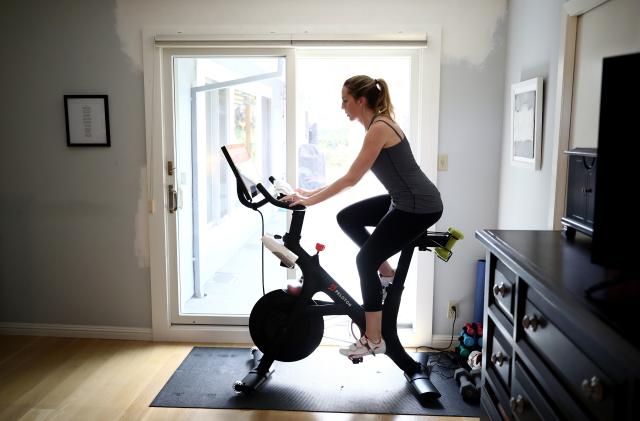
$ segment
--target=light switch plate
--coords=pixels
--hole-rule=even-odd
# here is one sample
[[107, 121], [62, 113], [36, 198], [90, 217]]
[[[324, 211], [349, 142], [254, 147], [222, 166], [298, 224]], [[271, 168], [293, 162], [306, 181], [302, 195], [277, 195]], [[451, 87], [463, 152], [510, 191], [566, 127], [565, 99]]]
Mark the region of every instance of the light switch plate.
[[438, 171], [447, 171], [448, 169], [448, 154], [442, 154], [438, 155]]

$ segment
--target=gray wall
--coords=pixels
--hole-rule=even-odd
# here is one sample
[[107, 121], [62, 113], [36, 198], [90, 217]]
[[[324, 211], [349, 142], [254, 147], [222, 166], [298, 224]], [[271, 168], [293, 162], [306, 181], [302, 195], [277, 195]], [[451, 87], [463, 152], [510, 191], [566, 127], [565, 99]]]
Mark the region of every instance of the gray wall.
[[[500, 188], [499, 229], [551, 229], [548, 219], [549, 209], [554, 205], [550, 192], [552, 171], [553, 141], [555, 118], [555, 104], [560, 33], [563, 0], [543, 0], [532, 2], [525, 0], [514, 0], [509, 2], [509, 14], [507, 36], [507, 54], [504, 91], [505, 116], [503, 120], [502, 149], [500, 164]], [[535, 77], [543, 77], [542, 161], [540, 170], [514, 165], [511, 161], [510, 126], [510, 105], [511, 85]]]
[[[504, 94], [505, 114], [503, 125], [502, 154], [500, 176], [499, 229], [552, 229], [554, 221], [550, 219], [549, 209], [553, 207], [555, 198], [551, 194], [555, 121], [560, 35], [560, 21], [564, 19], [563, 0], [542, 0], [534, 2], [523, 0], [513, 0], [509, 2], [508, 36]], [[576, 51], [576, 62], [572, 110], [570, 147], [596, 147], [602, 58], [608, 56], [640, 51], [640, 0], [610, 0], [578, 18], [578, 33]], [[510, 92], [511, 84], [537, 76], [544, 77], [543, 127], [542, 146], [542, 168], [538, 171], [513, 165], [510, 160], [509, 120]]]
[[465, 238], [454, 251], [455, 255], [449, 263], [443, 264], [436, 260], [436, 273], [434, 287], [434, 334], [451, 334], [451, 321], [446, 318], [448, 301], [456, 302], [460, 313], [460, 321], [465, 322], [473, 320], [476, 261], [484, 258], [484, 250], [473, 235], [476, 230], [484, 228], [493, 228], [497, 227], [499, 164], [503, 102], [502, 95], [504, 82], [505, 42], [505, 22], [499, 25], [495, 35], [497, 46], [481, 68], [455, 63], [443, 63], [441, 77], [440, 136], [439, 152], [449, 154], [449, 171], [438, 173], [438, 185], [446, 208], [437, 228], [444, 229], [452, 225], [465, 232]]
[[[436, 263], [434, 335], [450, 334], [451, 326], [445, 315], [447, 300], [457, 301], [461, 312], [458, 324], [472, 319], [476, 260], [485, 256], [482, 248], [473, 236], [474, 230], [498, 225], [498, 193], [505, 83], [506, 0], [486, 0], [482, 2], [451, 1], [349, 2], [328, 0], [309, 2], [239, 0], [232, 2], [191, 0], [186, 2], [73, 0], [51, 2], [44, 0], [4, 1], [0, 24], [3, 64], [0, 69], [3, 96], [0, 100], [0, 146], [5, 162], [0, 166], [2, 211], [0, 238], [0, 322], [151, 327], [150, 286], [146, 224], [146, 171], [141, 36], [143, 29], [156, 26], [201, 27], [224, 25], [257, 31], [269, 29], [299, 31], [309, 27], [326, 31], [355, 32], [402, 30], [417, 32], [425, 23], [443, 26], [439, 151], [449, 155], [449, 171], [439, 173], [439, 184], [447, 207], [439, 228], [455, 225], [467, 234], [450, 264]], [[110, 100], [112, 148], [66, 148], [62, 98], [64, 94], [107, 93]], [[362, 8], [368, 12], [366, 22], [362, 17]]]
[[[145, 166], [144, 104], [142, 74], [132, 69], [130, 62], [121, 51], [120, 42], [114, 30], [114, 3], [109, 1], [12, 1], [3, 1], [0, 17], [0, 38], [2, 46], [0, 117], [0, 154], [4, 161], [0, 166], [0, 285], [0, 322], [11, 322], [144, 327], [151, 326], [150, 272], [138, 247], [147, 234], [137, 232], [136, 222], [144, 186], [140, 185], [141, 171]], [[109, 94], [112, 148], [67, 148], [66, 143], [63, 94]]]

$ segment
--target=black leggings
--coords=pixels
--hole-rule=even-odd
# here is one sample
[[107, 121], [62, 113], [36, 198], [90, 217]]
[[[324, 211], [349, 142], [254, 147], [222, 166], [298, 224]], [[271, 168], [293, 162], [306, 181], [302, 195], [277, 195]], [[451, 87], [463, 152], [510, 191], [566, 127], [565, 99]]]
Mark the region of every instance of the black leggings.
[[[391, 207], [391, 199], [389, 195], [381, 195], [357, 202], [345, 208], [337, 214], [337, 222], [342, 229], [360, 248], [356, 261], [360, 279], [365, 312], [382, 311], [382, 290], [378, 270], [379, 266], [386, 260], [399, 252], [405, 247], [410, 244], [440, 219], [442, 212], [423, 214], [405, 212]], [[376, 227], [371, 234], [366, 230], [367, 226]]]

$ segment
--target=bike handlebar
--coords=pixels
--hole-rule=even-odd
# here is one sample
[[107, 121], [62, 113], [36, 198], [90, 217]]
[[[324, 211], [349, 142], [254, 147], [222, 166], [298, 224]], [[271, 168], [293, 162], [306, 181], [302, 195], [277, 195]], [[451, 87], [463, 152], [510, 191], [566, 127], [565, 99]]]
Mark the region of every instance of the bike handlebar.
[[[263, 196], [268, 202], [277, 207], [283, 208], [289, 210], [304, 210], [307, 208], [303, 205], [289, 206], [289, 205], [273, 197], [269, 192], [262, 184], [263, 183], [259, 183], [255, 185], [257, 189]], [[269, 179], [273, 184], [275, 179], [273, 177], [269, 177]]]

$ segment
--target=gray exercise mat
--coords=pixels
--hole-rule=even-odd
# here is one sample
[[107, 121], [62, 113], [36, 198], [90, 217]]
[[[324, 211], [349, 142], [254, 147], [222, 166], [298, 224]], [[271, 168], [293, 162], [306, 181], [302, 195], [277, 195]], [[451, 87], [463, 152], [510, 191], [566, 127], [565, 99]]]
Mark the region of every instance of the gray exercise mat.
[[[303, 360], [289, 363], [275, 362], [272, 367], [275, 371], [259, 390], [251, 395], [238, 394], [231, 388], [236, 380], [241, 380], [254, 364], [249, 348], [236, 348], [195, 347], [172, 376], [151, 404], [156, 407], [252, 409], [324, 412], [369, 413], [479, 417], [479, 404], [470, 404], [462, 400], [456, 382], [451, 378], [454, 366], [442, 368], [451, 361], [439, 354], [432, 354], [430, 363], [442, 362], [434, 367], [430, 378], [443, 396], [430, 406], [421, 406], [400, 369], [385, 355], [366, 357], [363, 363], [354, 365], [334, 349], [319, 348]], [[427, 353], [411, 354], [424, 363]]]

